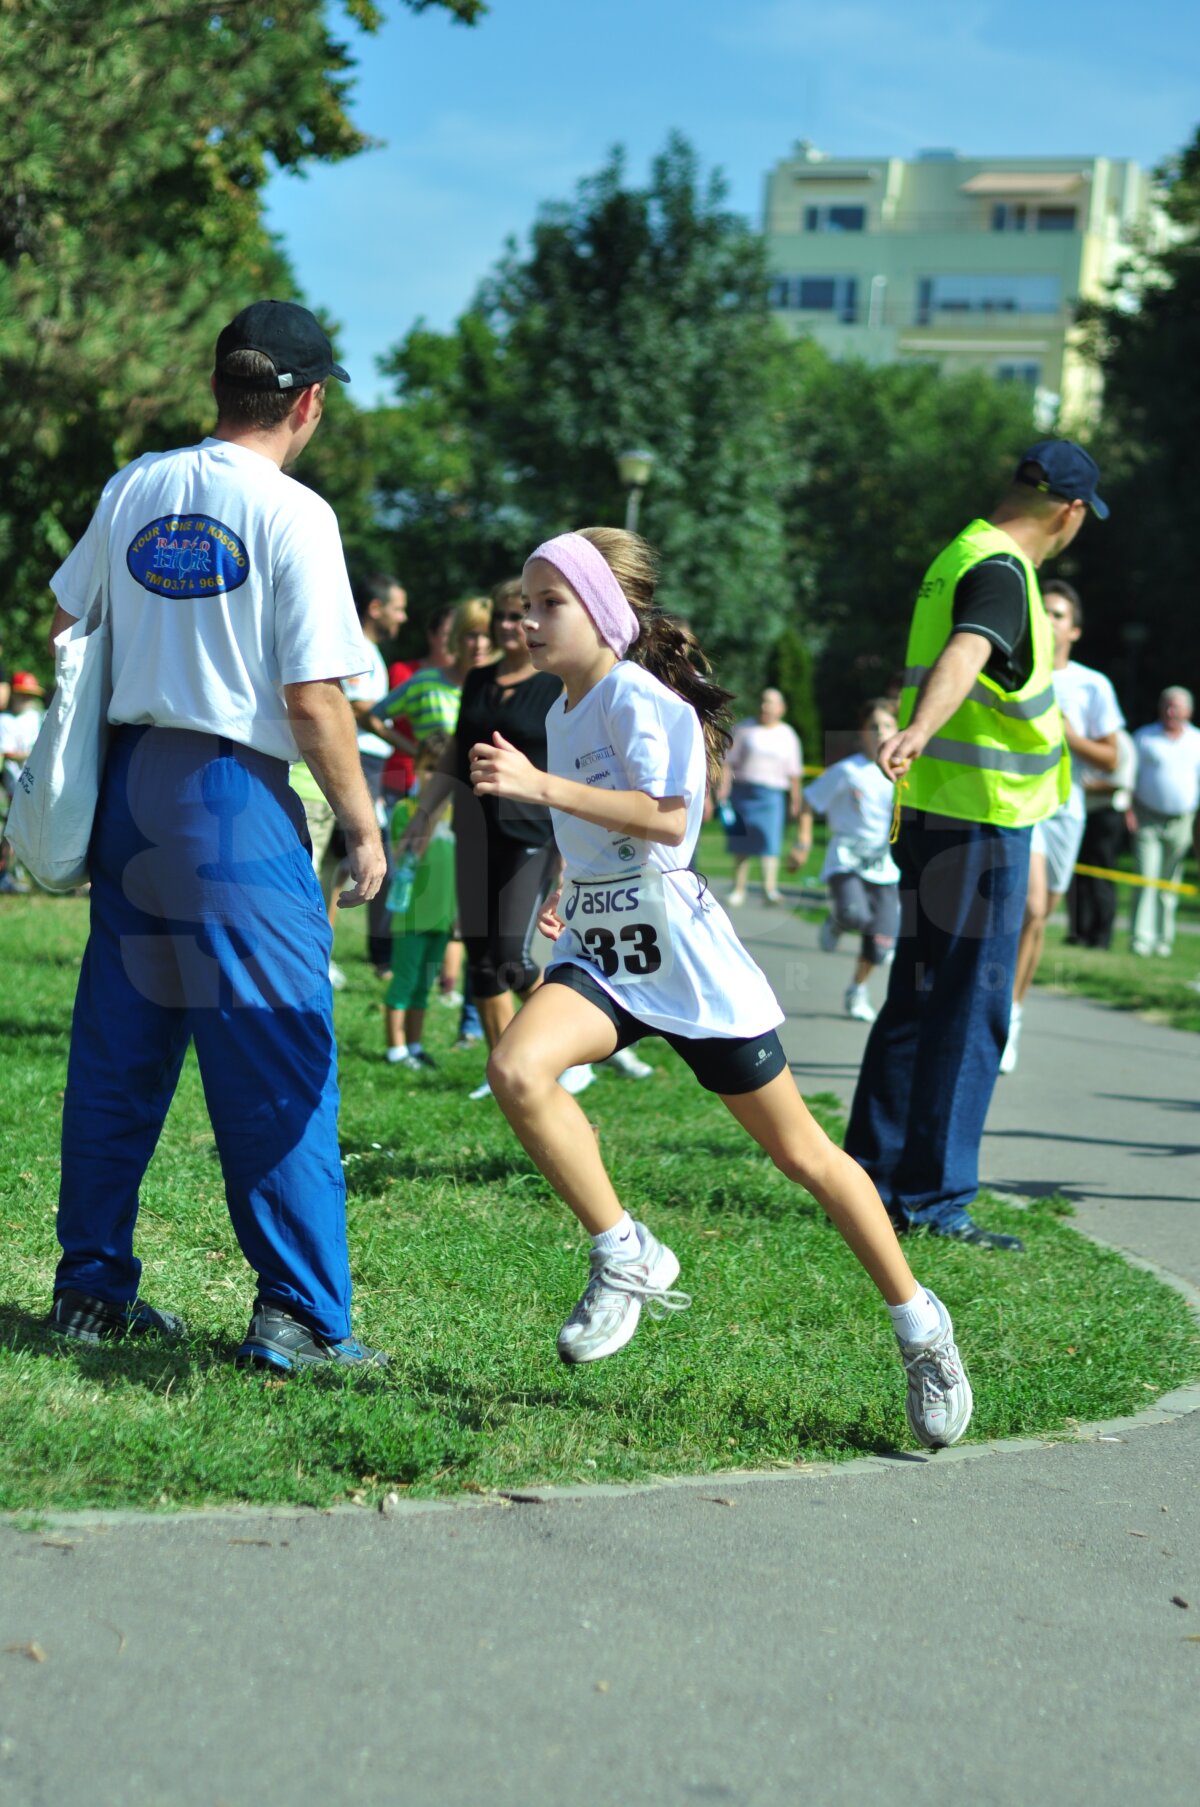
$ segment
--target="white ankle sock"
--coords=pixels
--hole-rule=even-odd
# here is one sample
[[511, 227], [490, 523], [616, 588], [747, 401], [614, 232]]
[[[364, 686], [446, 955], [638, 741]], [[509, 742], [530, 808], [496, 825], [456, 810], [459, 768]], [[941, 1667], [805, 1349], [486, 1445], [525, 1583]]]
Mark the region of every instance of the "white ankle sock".
[[640, 1251], [640, 1240], [635, 1223], [627, 1212], [623, 1212], [620, 1222], [613, 1228], [593, 1237], [593, 1247], [603, 1253], [621, 1259], [634, 1258]]
[[901, 1305], [887, 1307], [897, 1338], [906, 1343], [918, 1343], [930, 1339], [938, 1330], [940, 1321], [937, 1308], [922, 1287], [918, 1287], [913, 1299]]
[[386, 1052], [387, 1061], [393, 1065], [404, 1060], [410, 1051], [406, 1044], [389, 1047]]

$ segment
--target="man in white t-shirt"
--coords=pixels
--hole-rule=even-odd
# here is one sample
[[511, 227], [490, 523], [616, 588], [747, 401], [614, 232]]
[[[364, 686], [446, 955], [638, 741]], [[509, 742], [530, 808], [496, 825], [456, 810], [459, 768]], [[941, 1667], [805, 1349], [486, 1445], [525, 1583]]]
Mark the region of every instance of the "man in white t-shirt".
[[315, 317], [293, 303], [263, 301], [244, 309], [218, 337], [212, 386], [219, 414], [214, 434], [197, 445], [138, 458], [109, 481], [86, 533], [54, 577], [56, 635], [107, 598], [112, 640], [111, 731], [89, 859], [91, 922], [76, 998], [64, 1108], [58, 1235], [62, 1248], [49, 1327], [88, 1344], [135, 1334], [183, 1335], [182, 1321], [139, 1300], [133, 1240], [141, 1182], [162, 1128], [189, 1041], [194, 1041], [236, 1237], [258, 1281], [253, 1315], [235, 1359], [279, 1374], [314, 1365], [377, 1366], [384, 1358], [352, 1341], [344, 1189], [337, 1136], [338, 1089], [328, 970], [331, 936], [298, 799], [288, 786], [288, 763], [304, 757], [345, 829], [352, 885], [340, 902], [362, 905], [378, 892], [385, 867], [378, 826], [359, 763], [354, 722], [339, 682], [366, 665], [333, 510], [285, 473], [317, 428], [329, 376], [348, 381]]
[[[1138, 759], [1133, 805], [1135, 821], [1134, 855], [1138, 873], [1147, 879], [1178, 883], [1191, 841], [1200, 798], [1200, 731], [1192, 725], [1193, 699], [1190, 690], [1174, 685], [1160, 693], [1158, 721], [1137, 730], [1133, 737]], [[1174, 943], [1177, 893], [1150, 884], [1137, 889], [1132, 928], [1132, 952], [1137, 955], [1170, 955]]]
[[1071, 762], [1071, 788], [1068, 798], [1052, 816], [1034, 825], [1032, 836], [1028, 888], [1018, 952], [1008, 1037], [998, 1070], [1004, 1075], [1016, 1070], [1025, 997], [1033, 981], [1043, 950], [1046, 922], [1068, 890], [1086, 824], [1084, 780], [1099, 773], [1110, 774], [1118, 763], [1117, 733], [1125, 724], [1112, 684], [1102, 673], [1070, 659], [1071, 649], [1081, 636], [1083, 621], [1082, 601], [1072, 584], [1054, 578], [1042, 586], [1042, 598], [1054, 635], [1053, 682]]

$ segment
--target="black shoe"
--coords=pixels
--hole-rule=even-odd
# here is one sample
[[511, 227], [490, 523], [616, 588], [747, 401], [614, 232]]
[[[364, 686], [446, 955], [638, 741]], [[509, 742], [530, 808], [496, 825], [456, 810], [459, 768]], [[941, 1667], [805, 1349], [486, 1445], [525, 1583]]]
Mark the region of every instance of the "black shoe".
[[1014, 1236], [988, 1231], [973, 1222], [956, 1228], [944, 1229], [930, 1226], [929, 1231], [931, 1235], [961, 1242], [973, 1246], [998, 1249], [1010, 1252], [1024, 1252], [1025, 1246], [1022, 1240]]
[[245, 1337], [234, 1358], [236, 1366], [256, 1366], [285, 1375], [302, 1368], [332, 1366], [353, 1370], [380, 1369], [388, 1364], [387, 1354], [364, 1347], [352, 1338], [331, 1342], [278, 1307], [260, 1301], [256, 1305]]
[[44, 1323], [55, 1334], [93, 1345], [106, 1341], [155, 1335], [171, 1340], [178, 1339], [187, 1334], [184, 1320], [174, 1314], [156, 1311], [139, 1299], [125, 1307], [73, 1289], [63, 1289], [55, 1297], [51, 1311]]

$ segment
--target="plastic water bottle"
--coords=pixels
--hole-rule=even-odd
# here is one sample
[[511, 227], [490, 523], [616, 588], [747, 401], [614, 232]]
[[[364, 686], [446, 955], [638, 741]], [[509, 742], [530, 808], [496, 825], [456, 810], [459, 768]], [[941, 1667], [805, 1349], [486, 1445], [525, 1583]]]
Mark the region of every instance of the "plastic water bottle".
[[736, 813], [731, 804], [726, 801], [718, 804], [716, 812], [718, 820], [725, 829], [731, 829], [736, 825], [737, 819]]
[[411, 904], [415, 877], [418, 863], [416, 856], [410, 852], [406, 852], [396, 861], [385, 904], [389, 911], [395, 913], [406, 913]]

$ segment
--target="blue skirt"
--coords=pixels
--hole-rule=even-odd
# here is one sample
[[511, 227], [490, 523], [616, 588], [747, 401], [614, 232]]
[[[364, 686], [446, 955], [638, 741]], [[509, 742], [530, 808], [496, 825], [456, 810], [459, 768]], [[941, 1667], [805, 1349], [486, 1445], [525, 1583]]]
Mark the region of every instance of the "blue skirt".
[[727, 849], [736, 858], [759, 857], [777, 857], [781, 854], [786, 818], [787, 792], [777, 788], [735, 781], [731, 787], [730, 802], [738, 820], [726, 831]]

